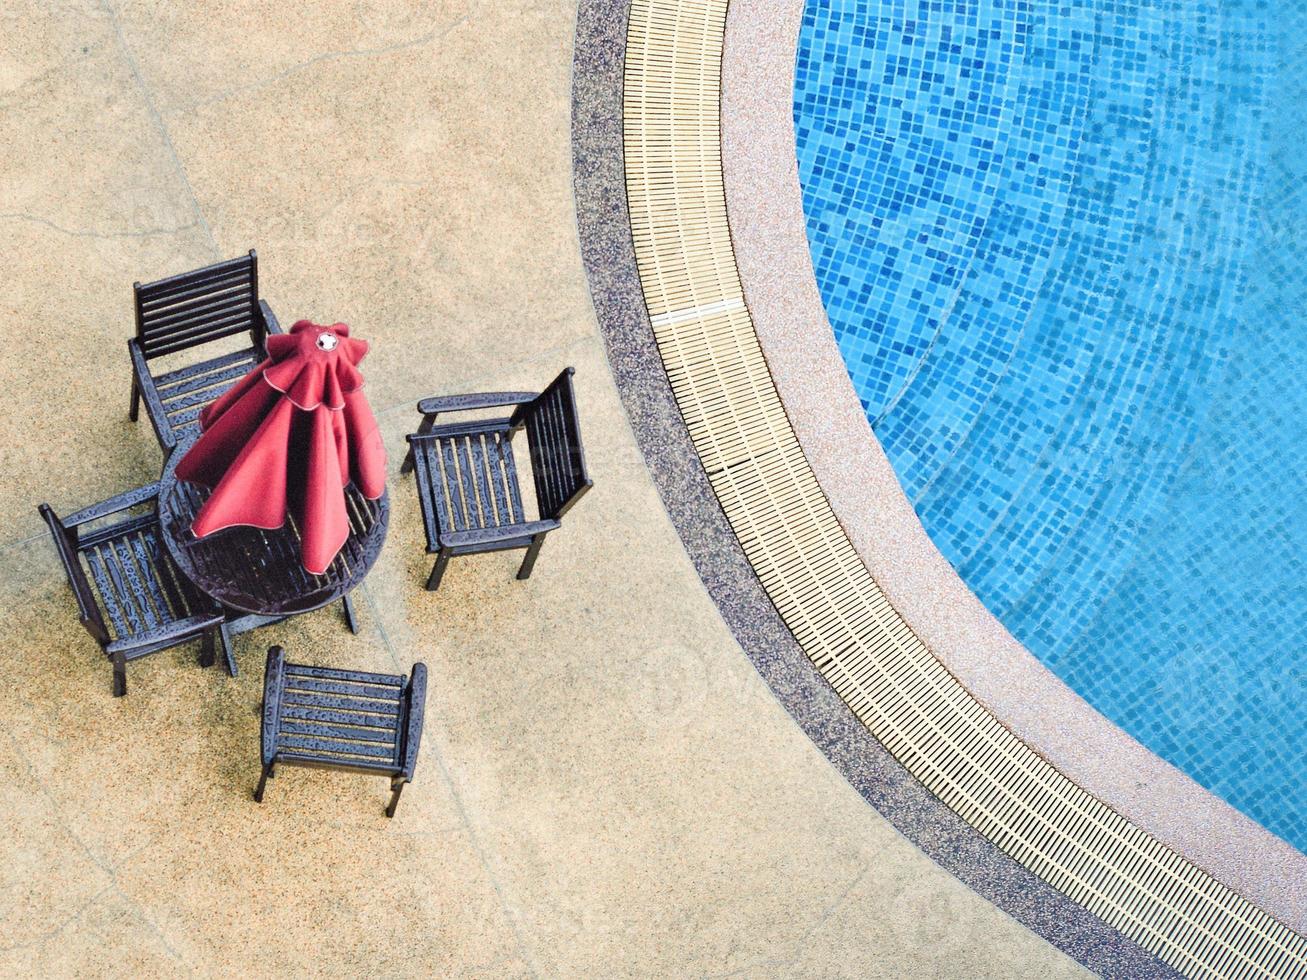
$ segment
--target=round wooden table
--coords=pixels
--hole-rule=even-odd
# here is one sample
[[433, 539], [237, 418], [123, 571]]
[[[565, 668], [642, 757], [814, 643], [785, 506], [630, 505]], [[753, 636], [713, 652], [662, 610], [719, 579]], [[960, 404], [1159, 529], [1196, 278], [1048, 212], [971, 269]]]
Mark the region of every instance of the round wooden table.
[[[179, 445], [170, 455], [161, 475], [158, 502], [161, 536], [176, 565], [196, 587], [230, 609], [249, 614], [248, 623], [232, 623], [233, 632], [322, 607], [344, 598], [365, 577], [380, 553], [387, 531], [389, 515], [388, 492], [376, 500], [367, 500], [351, 483], [345, 490], [351, 533], [332, 563], [321, 576], [309, 573], [301, 564], [299, 529], [291, 516], [281, 528], [268, 530], [244, 526], [231, 527], [198, 540], [191, 531], [192, 522], [209, 495], [208, 488], [176, 479], [174, 469], [190, 445]], [[346, 617], [354, 629], [352, 610], [346, 605]]]

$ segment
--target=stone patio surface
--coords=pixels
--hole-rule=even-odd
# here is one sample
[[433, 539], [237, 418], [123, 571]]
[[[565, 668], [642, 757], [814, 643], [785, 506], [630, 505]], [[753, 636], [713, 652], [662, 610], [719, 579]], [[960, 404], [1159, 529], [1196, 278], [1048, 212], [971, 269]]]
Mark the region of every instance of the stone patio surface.
[[[893, 831], [832, 769], [767, 691], [705, 595], [647, 475], [611, 381], [584, 281], [573, 218], [568, 119], [573, 11], [564, 0], [435, 0], [405, 9], [386, 0], [313, 4], [8, 2], [0, 16], [0, 224], [6, 245], [0, 378], [0, 642], [5, 672], [0, 703], [0, 975], [633, 975], [1063, 977], [1082, 970], [949, 876]], [[62, 514], [157, 477], [162, 461], [147, 422], [127, 421], [131, 284], [182, 271], [257, 247], [262, 291], [282, 320], [346, 321], [375, 348], [362, 367], [391, 455], [392, 524], [386, 550], [358, 596], [363, 630], [351, 636], [334, 607], [238, 638], [239, 678], [198, 667], [196, 643], [129, 665], [127, 698], [110, 697], [110, 667], [85, 633], [35, 505], [45, 499]], [[421, 590], [429, 566], [412, 482], [397, 471], [415, 400], [428, 394], [540, 386], [573, 364], [594, 489], [547, 541], [531, 581], [515, 582], [516, 553], [455, 559], [438, 594]], [[276, 642], [296, 661], [402, 673], [420, 658], [431, 669], [426, 731], [417, 775], [393, 821], [384, 819], [385, 780], [293, 769], [280, 771], [261, 807], [254, 804], [263, 656]]]

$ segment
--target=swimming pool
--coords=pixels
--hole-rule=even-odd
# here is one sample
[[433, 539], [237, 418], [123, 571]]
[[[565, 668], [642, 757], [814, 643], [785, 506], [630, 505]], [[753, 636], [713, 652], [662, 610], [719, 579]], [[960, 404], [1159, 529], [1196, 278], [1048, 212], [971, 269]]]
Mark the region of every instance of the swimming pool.
[[1307, 7], [1288, 2], [1035, 4], [811, 0], [805, 13], [796, 72], [795, 122], [809, 243], [823, 300], [862, 405], [929, 534], [974, 592], [1031, 651], [1109, 718], [1221, 797], [1301, 849], [1307, 849], [1307, 683], [1307, 596], [1302, 555], [1307, 552], [1307, 440], [1300, 431], [1307, 414], [1307, 254], [1307, 166], [1296, 119], [1307, 100]]

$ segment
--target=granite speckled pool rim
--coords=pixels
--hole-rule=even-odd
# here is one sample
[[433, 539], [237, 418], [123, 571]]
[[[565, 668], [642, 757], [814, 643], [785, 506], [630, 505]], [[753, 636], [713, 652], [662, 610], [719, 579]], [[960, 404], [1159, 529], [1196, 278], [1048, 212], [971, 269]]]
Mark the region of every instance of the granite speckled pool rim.
[[1301, 654], [1307, 645], [1307, 600], [1302, 556], [1307, 547], [1307, 447], [1298, 421], [1307, 413], [1306, 258], [1294, 230], [1307, 226], [1295, 115], [1307, 96], [1303, 76], [1307, 7], [1285, 3], [1153, 4], [906, 3], [890, 6], [839, 0], [807, 4], [796, 67], [795, 122], [810, 246], [824, 303], [863, 407], [930, 536], [988, 608], [1071, 687], [1151, 749], [1300, 849], [1307, 845], [1307, 703]]

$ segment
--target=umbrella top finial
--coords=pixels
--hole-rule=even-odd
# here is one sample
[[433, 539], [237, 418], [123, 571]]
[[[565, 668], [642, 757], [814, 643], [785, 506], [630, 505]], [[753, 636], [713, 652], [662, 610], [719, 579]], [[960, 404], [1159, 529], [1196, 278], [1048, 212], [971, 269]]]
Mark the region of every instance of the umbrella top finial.
[[356, 367], [368, 351], [367, 343], [351, 336], [347, 324], [318, 325], [307, 320], [295, 322], [288, 334], [270, 335], [267, 339], [268, 361], [261, 366], [264, 381], [273, 388], [286, 394], [299, 409], [310, 411], [322, 404], [333, 410], [343, 409], [345, 395], [362, 387], [364, 379]]

